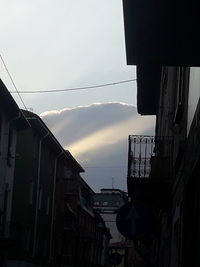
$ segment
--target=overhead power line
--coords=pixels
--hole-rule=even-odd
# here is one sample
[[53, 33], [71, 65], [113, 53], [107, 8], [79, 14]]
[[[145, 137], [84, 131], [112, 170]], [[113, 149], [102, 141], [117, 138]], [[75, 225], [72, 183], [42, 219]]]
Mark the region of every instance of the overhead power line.
[[[89, 86], [81, 87], [70, 88], [62, 89], [43, 90], [26, 91], [17, 91], [21, 94], [30, 94], [47, 93], [52, 93], [65, 92], [70, 91], [85, 90], [99, 88], [101, 87], [112, 86], [120, 84], [132, 82], [138, 80], [136, 79], [130, 79], [128, 80], [119, 81], [115, 82], [102, 84]], [[10, 93], [17, 93], [14, 91], [10, 91]]]
[[86, 169], [89, 168], [127, 168], [127, 165], [119, 165], [117, 166], [84, 166], [82, 167]]
[[27, 108], [23, 100], [17, 87], [12, 77], [10, 72], [9, 71], [3, 58], [1, 54], [0, 53], [0, 57], [4, 67], [13, 85], [16, 91], [14, 92], [17, 93], [25, 109], [27, 110]]

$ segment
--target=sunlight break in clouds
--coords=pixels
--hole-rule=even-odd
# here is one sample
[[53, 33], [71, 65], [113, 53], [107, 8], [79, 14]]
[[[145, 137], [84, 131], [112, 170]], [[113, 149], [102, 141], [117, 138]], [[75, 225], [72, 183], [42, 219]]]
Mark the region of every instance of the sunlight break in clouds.
[[[95, 132], [80, 140], [65, 147], [65, 149], [67, 149], [72, 152], [72, 154], [76, 157], [81, 158], [81, 154], [94, 150], [98, 150], [103, 147], [110, 146], [115, 144], [123, 140], [123, 139], [127, 137], [127, 133], [135, 134], [136, 135], [146, 131], [147, 130], [152, 126], [152, 120], [146, 117], [147, 118], [144, 117], [141, 121], [141, 118], [129, 119], [119, 123], [117, 123], [109, 127], [104, 128], [101, 130]], [[133, 130], [132, 132], [133, 128], [132, 126], [134, 122], [135, 127], [134, 128], [134, 133]]]
[[108, 103], [98, 103], [85, 106], [80, 106], [76, 108], [68, 108], [56, 111], [49, 111], [40, 115], [44, 121], [51, 130], [63, 147], [69, 150], [84, 168], [85, 172], [82, 176], [95, 191], [99, 191], [103, 187], [112, 187], [112, 178], [114, 178], [116, 187], [126, 191], [127, 162], [128, 156], [128, 135], [133, 134], [137, 135], [144, 134], [152, 135], [154, 132], [154, 128], [155, 118], [152, 116], [142, 116], [138, 115], [135, 107], [128, 104], [113, 102]]

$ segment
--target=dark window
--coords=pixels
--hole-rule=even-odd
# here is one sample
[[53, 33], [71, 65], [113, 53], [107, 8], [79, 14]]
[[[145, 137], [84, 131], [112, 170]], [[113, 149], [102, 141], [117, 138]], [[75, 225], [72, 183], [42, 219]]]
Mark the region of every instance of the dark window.
[[185, 67], [179, 67], [177, 68], [176, 83], [176, 88], [175, 105], [175, 109], [174, 122], [175, 124], [179, 124], [181, 120], [183, 112], [183, 96], [184, 82], [186, 70]]
[[31, 179], [29, 187], [29, 203], [30, 205], [33, 204], [33, 199], [34, 187], [34, 183]]
[[2, 134], [2, 118], [0, 114], [0, 156], [1, 154], [1, 148]]
[[12, 154], [11, 150], [12, 152], [13, 137], [13, 127], [10, 123], [8, 137], [8, 141], [7, 156], [7, 162], [8, 166], [11, 166]]
[[41, 210], [42, 206], [42, 189], [40, 186], [39, 191], [39, 195], [38, 206], [38, 210]]

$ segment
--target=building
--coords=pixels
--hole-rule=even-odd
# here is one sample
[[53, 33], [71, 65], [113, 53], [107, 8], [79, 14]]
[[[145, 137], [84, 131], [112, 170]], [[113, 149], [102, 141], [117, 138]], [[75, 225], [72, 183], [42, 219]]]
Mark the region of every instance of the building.
[[14, 175], [14, 171], [16, 162], [18, 155], [16, 151], [17, 136], [23, 129], [29, 128], [29, 124], [25, 117], [18, 107], [16, 103], [1, 80], [0, 81], [0, 252], [0, 256], [5, 258], [5, 251], [13, 242], [10, 230], [11, 216], [11, 206], [13, 194]]
[[1, 152], [0, 157], [1, 163], [0, 167], [1, 197], [1, 227], [0, 237], [1, 265], [5, 263], [8, 267], [23, 266], [29, 267], [44, 266], [89, 266], [93, 267], [101, 266], [105, 266], [106, 257], [110, 235], [101, 216], [93, 210], [92, 199], [94, 192], [81, 177], [80, 174], [84, 170], [68, 151], [63, 148], [38, 115], [26, 110], [20, 111], [2, 82], [0, 91], [1, 97], [0, 130]]
[[108, 261], [110, 264], [110, 266], [122, 266], [127, 265], [128, 250], [129, 248], [133, 249], [133, 246], [130, 241], [127, 241], [126, 239], [119, 231], [116, 224], [116, 219], [118, 210], [127, 202], [127, 193], [121, 190], [117, 189], [101, 189], [101, 193], [96, 193], [93, 197], [93, 202], [94, 208], [102, 217], [105, 222], [106, 226], [110, 230], [111, 238], [109, 244], [109, 257]]
[[[199, 245], [198, 237], [199, 229], [199, 219], [196, 214], [199, 206], [199, 199], [198, 195], [199, 187], [198, 179], [199, 167], [199, 153], [198, 142], [199, 126], [198, 122], [199, 110], [199, 89], [200, 84], [199, 79], [199, 67], [163, 67], [162, 71], [159, 101], [163, 104], [163, 108], [159, 108], [157, 114], [157, 120], [156, 135], [172, 136], [174, 144], [172, 153], [170, 153], [172, 164], [172, 175], [170, 176], [171, 194], [171, 205], [169, 209], [170, 213], [165, 213], [165, 220], [162, 218], [165, 223], [165, 228], [161, 227], [162, 234], [160, 240], [163, 248], [158, 252], [160, 261], [159, 264], [162, 264], [162, 254], [167, 258], [170, 266], [187, 266], [191, 264], [198, 267], [200, 260], [198, 253]], [[170, 247], [168, 254], [166, 256], [166, 247]], [[165, 230], [166, 228], [168, 233], [167, 242], [166, 237]], [[166, 151], [166, 142], [163, 147]], [[159, 149], [159, 144], [156, 148]]]
[[77, 248], [76, 261], [75, 266], [107, 266], [107, 261], [108, 247], [109, 239], [111, 238], [110, 233], [106, 226], [104, 221], [100, 215], [94, 210], [93, 205], [93, 197], [95, 194], [94, 192], [84, 180], [80, 176], [78, 191], [79, 189], [78, 202], [78, 231]]
[[106, 224], [106, 225], [110, 231], [112, 238], [110, 239], [110, 243], [115, 243], [124, 241], [126, 239], [119, 232], [116, 225], [116, 217], [118, 209], [127, 201], [127, 197], [125, 192], [121, 190], [117, 189], [101, 189], [101, 193], [96, 193], [93, 197], [93, 201], [94, 209], [98, 212], [100, 213]]
[[175, 1], [165, 0], [161, 2], [152, 0], [147, 2], [143, 0], [139, 2], [135, 0], [122, 0], [123, 5], [125, 36], [126, 52], [127, 65], [136, 65], [137, 73], [137, 106], [139, 114], [151, 114], [155, 115], [158, 104], [158, 98], [162, 66], [199, 66], [199, 60], [200, 56], [199, 48], [200, 42], [196, 34], [198, 30], [198, 23], [199, 19], [196, 2], [192, 0], [189, 5], [184, 4], [180, 1]]
[[61, 265], [74, 266], [77, 252], [76, 250], [78, 231], [77, 219], [78, 213], [77, 207], [78, 203], [79, 189], [79, 181], [80, 177], [79, 173], [84, 171], [80, 165], [76, 161], [70, 153], [69, 151], [65, 150], [65, 152], [69, 159], [61, 158], [59, 161], [58, 169], [58, 173], [56, 181], [55, 204], [56, 215], [55, 219], [54, 236], [54, 244], [55, 262]]
[[[53, 263], [57, 257], [56, 251], [54, 247], [55, 238], [60, 233], [55, 231], [55, 223], [58, 219], [60, 207], [57, 207], [56, 203], [59, 202], [56, 196], [56, 192], [62, 185], [57, 181], [64, 177], [64, 172], [67, 167], [75, 175], [75, 171], [84, 171], [71, 155], [65, 151], [41, 119], [34, 113], [27, 111], [23, 112], [31, 127], [20, 132], [17, 137], [17, 146], [16, 150], [18, 155], [16, 162], [14, 173], [14, 178], [13, 193], [11, 205], [11, 223], [10, 230], [15, 241], [12, 247], [9, 249], [7, 266], [14, 266], [20, 264], [23, 266], [29, 264], [43, 265]], [[55, 213], [58, 209], [58, 215]]]
[[[128, 186], [129, 195], [132, 199], [132, 204], [140, 214], [140, 221], [143, 227], [131, 232], [138, 250], [144, 260], [145, 266], [168, 267], [191, 266], [199, 266], [200, 262], [199, 251], [200, 247], [199, 240], [199, 218], [198, 213], [200, 200], [199, 195], [199, 141], [199, 93], [200, 83], [199, 79], [200, 69], [199, 40], [197, 40], [196, 29], [198, 21], [197, 7], [194, 1], [186, 5], [182, 3], [169, 1], [159, 2], [151, 1], [147, 3], [128, 0], [123, 0], [126, 41], [127, 63], [137, 65], [138, 105], [138, 112], [143, 115], [156, 115], [156, 130], [155, 137], [139, 136], [129, 136], [129, 153]], [[145, 209], [137, 208], [138, 203], [143, 203]], [[136, 223], [136, 215], [132, 214], [132, 222]], [[138, 153], [143, 145], [144, 149]]]

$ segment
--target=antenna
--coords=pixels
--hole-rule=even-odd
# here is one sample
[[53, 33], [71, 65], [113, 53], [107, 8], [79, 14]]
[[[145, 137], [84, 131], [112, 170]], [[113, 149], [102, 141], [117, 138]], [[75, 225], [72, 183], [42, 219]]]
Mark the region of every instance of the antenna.
[[114, 177], [112, 177], [112, 189], [114, 189]]

